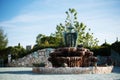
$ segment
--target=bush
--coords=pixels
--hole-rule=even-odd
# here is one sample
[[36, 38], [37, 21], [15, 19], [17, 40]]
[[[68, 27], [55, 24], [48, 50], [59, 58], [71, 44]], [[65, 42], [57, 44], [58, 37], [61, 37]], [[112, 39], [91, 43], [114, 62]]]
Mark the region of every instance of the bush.
[[111, 45], [111, 48], [120, 54], [120, 40], [118, 43], [117, 41], [115, 42]]
[[90, 50], [94, 52], [94, 56], [99, 56], [97, 55], [102, 56], [110, 56], [111, 54], [111, 48], [108, 46], [98, 46], [100, 47], [96, 47], [91, 49]]
[[47, 65], [44, 63], [33, 63], [33, 66], [38, 67], [45, 67]]

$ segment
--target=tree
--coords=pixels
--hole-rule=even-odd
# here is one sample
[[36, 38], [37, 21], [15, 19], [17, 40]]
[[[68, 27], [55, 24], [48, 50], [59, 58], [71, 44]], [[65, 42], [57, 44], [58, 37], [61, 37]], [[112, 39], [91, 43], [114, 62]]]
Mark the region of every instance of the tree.
[[117, 42], [112, 43], [111, 48], [116, 51], [120, 54], [120, 41], [115, 41]]
[[8, 55], [11, 54], [12, 58], [13, 59], [17, 59], [22, 57], [26, 55], [27, 55], [26, 51], [22, 46], [21, 47], [19, 43], [18, 46], [13, 46], [15, 47], [10, 46], [1, 50], [0, 51], [0, 59], [4, 59], [4, 62], [7, 63], [8, 61]]
[[14, 59], [16, 59], [22, 57], [26, 55], [26, 50], [22, 47], [24, 46], [19, 45], [21, 44], [19, 42], [18, 45], [13, 47], [7, 47], [10, 49], [9, 53], [11, 54]]
[[[51, 47], [49, 46], [54, 47], [56, 47], [61, 45], [62, 46], [61, 42], [61, 38], [57, 37], [56, 38], [53, 34], [49, 36], [44, 35], [40, 34], [38, 34], [37, 38], [36, 36], [36, 41], [37, 45], [36, 43], [35, 47]], [[53, 36], [52, 37], [52, 35], [53, 35]]]
[[41, 43], [41, 38], [45, 37], [46, 36], [42, 34], [38, 34], [37, 38], [36, 36], [36, 41], [37, 45], [40, 45]]
[[57, 37], [58, 37], [62, 38], [63, 36], [63, 34], [61, 34], [65, 31], [68, 31], [67, 27], [72, 26], [73, 26], [75, 31], [79, 33], [78, 34], [77, 44], [83, 44], [83, 46], [88, 47], [93, 47], [97, 46], [98, 42], [99, 42], [97, 38], [95, 39], [94, 40], [93, 33], [90, 33], [90, 29], [87, 30], [89, 31], [86, 30], [87, 26], [86, 26], [82, 23], [78, 22], [77, 17], [77, 11], [75, 9], [71, 9], [71, 8], [67, 11], [66, 12], [67, 16], [65, 21], [65, 25], [64, 26], [61, 22], [58, 26], [57, 24], [56, 30], [56, 34], [55, 32], [56, 36]]
[[6, 48], [8, 41], [7, 36], [5, 35], [3, 30], [2, 29], [1, 27], [0, 30], [0, 50], [4, 49], [5, 48]]

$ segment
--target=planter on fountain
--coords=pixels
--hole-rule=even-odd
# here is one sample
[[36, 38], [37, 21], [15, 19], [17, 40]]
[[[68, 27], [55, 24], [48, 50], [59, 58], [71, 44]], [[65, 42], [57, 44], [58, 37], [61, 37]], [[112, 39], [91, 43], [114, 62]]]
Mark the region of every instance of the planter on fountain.
[[97, 59], [97, 58], [93, 56], [93, 52], [89, 51], [88, 49], [82, 48], [67, 47], [63, 47], [65, 48], [59, 48], [56, 50], [55, 51], [55, 52], [50, 53], [50, 57], [47, 59], [52, 63], [53, 67], [62, 67], [63, 64], [67, 64], [68, 67], [85, 67], [92, 66], [96, 63]]

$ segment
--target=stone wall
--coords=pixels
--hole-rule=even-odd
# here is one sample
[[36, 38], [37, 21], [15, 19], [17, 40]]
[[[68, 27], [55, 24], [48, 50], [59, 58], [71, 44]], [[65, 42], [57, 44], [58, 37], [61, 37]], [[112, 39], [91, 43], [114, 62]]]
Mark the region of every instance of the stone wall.
[[100, 66], [103, 65], [101, 66], [105, 65], [103, 66], [109, 65], [120, 66], [120, 57], [119, 53], [118, 53], [115, 51], [111, 49], [111, 55], [109, 56], [97, 56], [98, 60], [97, 64], [99, 65], [97, 66]]
[[12, 62], [8, 64], [10, 65], [8, 66], [19, 67], [29, 67], [33, 66], [33, 63], [38, 63], [38, 64], [43, 62], [44, 63], [45, 63], [49, 66], [51, 66], [51, 64], [52, 63], [48, 62], [49, 53], [52, 51], [54, 51], [54, 49], [50, 49], [52, 48], [48, 49], [45, 49], [39, 50], [35, 52], [23, 57], [24, 58], [20, 58], [16, 60], [12, 60]]
[[115, 52], [117, 51], [111, 50], [111, 56], [112, 64], [115, 66], [120, 66], [120, 57], [119, 53]]

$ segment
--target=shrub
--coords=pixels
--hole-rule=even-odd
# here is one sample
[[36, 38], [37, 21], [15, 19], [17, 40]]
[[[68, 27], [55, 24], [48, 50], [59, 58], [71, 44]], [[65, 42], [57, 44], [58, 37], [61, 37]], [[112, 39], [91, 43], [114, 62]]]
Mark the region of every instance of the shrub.
[[38, 67], [45, 67], [46, 64], [44, 63], [33, 63], [33, 66]]

